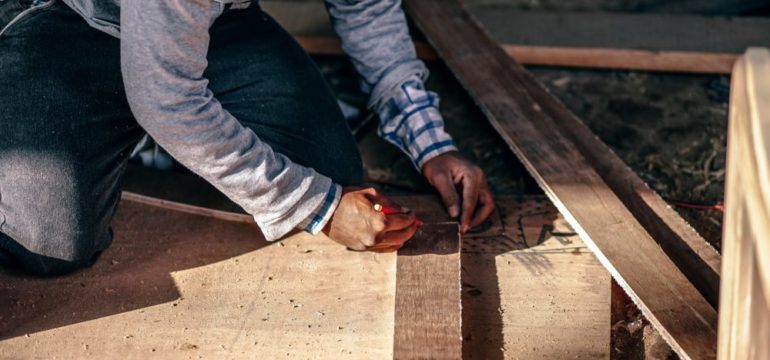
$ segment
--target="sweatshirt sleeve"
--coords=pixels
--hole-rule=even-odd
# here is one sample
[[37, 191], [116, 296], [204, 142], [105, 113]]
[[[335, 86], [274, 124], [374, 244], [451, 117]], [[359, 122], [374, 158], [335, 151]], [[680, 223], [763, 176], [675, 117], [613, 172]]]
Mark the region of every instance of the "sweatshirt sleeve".
[[[276, 240], [296, 227], [308, 227], [308, 219], [318, 219], [319, 209], [335, 208], [340, 198], [331, 193], [339, 189], [329, 178], [319, 174], [312, 169], [293, 163], [284, 155], [274, 152], [271, 147], [259, 139], [254, 132], [240, 124], [214, 97], [203, 74], [207, 66], [207, 53], [209, 45], [209, 28], [223, 10], [223, 4], [210, 0], [155, 0], [151, 1], [124, 1], [121, 6], [121, 66], [129, 104], [139, 124], [162, 146], [181, 163], [208, 181], [251, 214], [268, 240]], [[318, 221], [313, 222], [313, 228], [323, 227], [328, 218], [326, 210]]]

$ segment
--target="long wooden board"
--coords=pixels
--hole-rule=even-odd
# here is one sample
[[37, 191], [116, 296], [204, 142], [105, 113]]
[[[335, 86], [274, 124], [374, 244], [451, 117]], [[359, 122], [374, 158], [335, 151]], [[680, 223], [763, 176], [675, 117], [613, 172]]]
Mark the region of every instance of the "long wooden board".
[[714, 358], [716, 350], [716, 312], [649, 234], [597, 172], [596, 168], [559, 124], [569, 112], [498, 46], [456, 1], [408, 0], [404, 3], [409, 14], [502, 136], [562, 213], [617, 281], [638, 305], [646, 317], [659, 331], [663, 337], [682, 358]]
[[770, 53], [769, 49], [751, 48], [737, 63], [732, 77], [729, 122], [725, 220], [723, 230], [723, 250], [724, 254], [719, 336], [719, 359], [770, 359], [770, 246], [770, 161]]
[[396, 277], [395, 304], [394, 359], [460, 359], [462, 355], [460, 238], [457, 222], [443, 224], [428, 224], [419, 229], [414, 238], [398, 251]]
[[506, 6], [477, 5], [468, 7], [468, 11], [477, 19], [498, 43], [560, 47], [632, 49], [641, 50], [740, 54], [748, 47], [757, 45], [770, 44], [770, 19], [759, 17], [732, 17], [637, 13], [525, 11]]
[[[501, 44], [502, 48], [517, 61], [526, 65], [611, 69], [670, 72], [729, 74], [733, 64], [738, 57], [738, 54], [672, 51], [664, 51], [600, 48], [554, 47], [550, 46]], [[330, 36], [295, 36], [298, 43], [309, 53], [316, 55], [345, 55], [337, 38]], [[418, 57], [424, 60], [436, 60], [437, 56], [434, 50], [426, 43], [417, 40], [415, 44]]]
[[[484, 26], [496, 37], [508, 54], [521, 64], [536, 65], [704, 73], [729, 73], [744, 44], [754, 44], [770, 41], [766, 32], [755, 30], [770, 26], [770, 19], [651, 15], [631, 15], [583, 13], [554, 14], [511, 10], [507, 7], [476, 6], [469, 11], [482, 17]], [[321, 55], [343, 55], [322, 4], [310, 2], [261, 1], [260, 5], [289, 31], [308, 52]], [[419, 39], [416, 43], [418, 54], [422, 59], [437, 59], [432, 48]], [[675, 32], [670, 36], [647, 36], [650, 23], [660, 24], [655, 27]], [[542, 21], [555, 26], [550, 31], [539, 31]], [[623, 24], [627, 22], [639, 31], [629, 31]], [[571, 31], [561, 31], [565, 25], [575, 29]], [[713, 36], [704, 36], [703, 32], [718, 32]]]

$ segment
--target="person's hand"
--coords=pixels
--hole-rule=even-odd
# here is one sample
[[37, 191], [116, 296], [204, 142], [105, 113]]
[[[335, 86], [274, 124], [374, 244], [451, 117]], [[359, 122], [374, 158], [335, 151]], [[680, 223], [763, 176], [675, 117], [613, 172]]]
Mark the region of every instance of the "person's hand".
[[[418, 226], [414, 215], [409, 209], [399, 206], [372, 188], [345, 187], [343, 191], [339, 204], [332, 217], [323, 230], [325, 234], [333, 240], [351, 249], [360, 251], [367, 250], [377, 252], [390, 252], [398, 250], [407, 241], [413, 236]], [[386, 215], [374, 208], [375, 203], [395, 210], [400, 213]]]
[[[455, 218], [460, 216], [461, 233], [465, 233], [470, 228], [480, 225], [490, 216], [494, 209], [494, 200], [483, 172], [478, 166], [466, 159], [457, 152], [453, 151], [439, 155], [423, 164], [422, 171], [427, 179], [439, 192], [450, 216]], [[462, 186], [462, 198], [458, 195], [457, 186]]]

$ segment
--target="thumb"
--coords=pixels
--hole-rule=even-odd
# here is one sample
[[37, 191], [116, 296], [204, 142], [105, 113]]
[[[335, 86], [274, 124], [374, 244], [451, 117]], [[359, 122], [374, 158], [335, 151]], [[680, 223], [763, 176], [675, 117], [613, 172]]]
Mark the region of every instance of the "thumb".
[[435, 175], [433, 184], [441, 196], [443, 202], [448, 210], [449, 214], [452, 218], [459, 216], [459, 201], [457, 192], [454, 184], [450, 177], [444, 173]]

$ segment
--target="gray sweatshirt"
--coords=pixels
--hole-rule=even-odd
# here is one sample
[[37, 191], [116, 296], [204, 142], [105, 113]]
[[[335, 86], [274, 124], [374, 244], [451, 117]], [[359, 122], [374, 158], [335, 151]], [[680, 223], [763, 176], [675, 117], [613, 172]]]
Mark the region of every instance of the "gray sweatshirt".
[[[259, 139], [254, 132], [240, 124], [214, 97], [203, 74], [206, 69], [210, 27], [229, 3], [236, 9], [249, 5], [239, 0], [151, 0], [147, 1], [91, 0], [63, 0], [92, 26], [121, 39], [121, 65], [129, 104], [139, 124], [177, 160], [208, 181], [251, 214], [268, 240], [276, 240], [298, 226], [314, 233], [323, 228], [339, 202], [341, 189], [328, 178], [311, 169], [294, 163]], [[416, 93], [426, 93], [421, 85], [427, 74], [424, 64], [417, 59], [399, 0], [327, 0], [326, 4], [336, 32], [362, 78], [362, 89], [371, 95], [370, 106], [384, 116], [382, 129], [397, 122], [400, 127], [390, 132], [394, 142], [415, 160], [414, 152], [420, 152], [419, 164], [441, 153], [455, 149], [450, 137], [443, 131], [443, 122], [437, 112], [438, 99], [431, 93], [433, 101], [421, 105], [410, 102]], [[406, 105], [419, 108], [405, 117], [392, 109], [393, 99], [409, 99]], [[430, 112], [430, 131], [420, 130], [425, 124], [415, 116], [414, 123], [410, 118], [415, 112]], [[425, 137], [416, 151], [411, 144], [420, 142], [419, 136]]]

